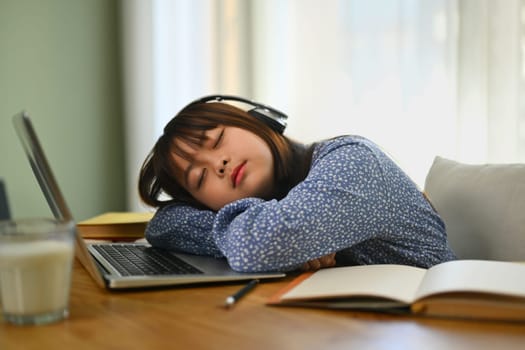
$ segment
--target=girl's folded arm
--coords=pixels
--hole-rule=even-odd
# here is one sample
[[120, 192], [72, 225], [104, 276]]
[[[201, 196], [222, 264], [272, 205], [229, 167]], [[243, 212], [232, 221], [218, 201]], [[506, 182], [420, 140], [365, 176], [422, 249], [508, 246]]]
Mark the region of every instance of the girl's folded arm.
[[214, 240], [211, 233], [216, 213], [210, 210], [200, 210], [186, 205], [174, 204], [160, 208], [152, 219], [148, 224], [145, 233], [145, 237], [150, 244], [159, 248], [176, 250], [193, 254], [223, 257]]
[[260, 199], [250, 198], [237, 201], [227, 206], [218, 213], [213, 230], [213, 235], [218, 247], [227, 258], [230, 265], [234, 270], [245, 272], [272, 271], [289, 271], [297, 268], [306, 262], [338, 251], [358, 243], [366, 239], [366, 230], [359, 230], [359, 223], [353, 228], [352, 219], [343, 217], [342, 212], [329, 210], [325, 213], [311, 208], [291, 208], [276, 200], [267, 201], [254, 204]]

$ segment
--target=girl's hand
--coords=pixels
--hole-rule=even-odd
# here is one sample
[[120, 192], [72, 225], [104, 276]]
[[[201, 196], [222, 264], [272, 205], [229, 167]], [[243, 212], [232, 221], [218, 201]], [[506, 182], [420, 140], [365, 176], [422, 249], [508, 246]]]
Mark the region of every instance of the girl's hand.
[[322, 268], [331, 267], [335, 266], [336, 262], [335, 257], [335, 253], [333, 253], [321, 257], [316, 259], [311, 260], [303, 264], [300, 269], [304, 271], [308, 271], [312, 270], [313, 271], [318, 270]]

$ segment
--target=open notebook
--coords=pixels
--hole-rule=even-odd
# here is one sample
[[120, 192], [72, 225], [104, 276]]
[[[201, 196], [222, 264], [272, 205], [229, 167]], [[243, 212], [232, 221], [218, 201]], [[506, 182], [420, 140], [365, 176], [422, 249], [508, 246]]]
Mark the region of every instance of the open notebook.
[[[232, 270], [224, 259], [178, 253], [155, 248], [146, 243], [117, 243], [87, 244], [77, 232], [76, 237], [76, 256], [99, 285], [111, 289], [152, 287], [199, 283], [234, 281], [238, 280], [274, 278], [284, 277], [285, 273], [239, 273]], [[13, 123], [26, 153], [35, 176], [56, 219], [63, 220], [74, 220], [53, 174], [28, 114], [21, 112], [13, 117]]]

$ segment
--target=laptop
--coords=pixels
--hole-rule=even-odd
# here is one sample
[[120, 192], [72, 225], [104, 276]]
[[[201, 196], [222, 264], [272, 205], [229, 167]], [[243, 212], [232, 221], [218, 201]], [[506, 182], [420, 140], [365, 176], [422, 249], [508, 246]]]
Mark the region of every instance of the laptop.
[[[284, 277], [284, 273], [279, 272], [263, 273], [239, 273], [231, 269], [225, 259], [181, 253], [153, 247], [146, 242], [124, 243], [87, 243], [76, 231], [76, 245], [75, 250], [76, 256], [98, 285], [111, 290], [171, 286], [202, 283], [239, 281], [251, 279], [268, 279]], [[34, 174], [53, 214], [57, 220], [74, 221], [72, 215], [49, 165], [30, 118], [24, 111], [13, 117], [13, 122]]]

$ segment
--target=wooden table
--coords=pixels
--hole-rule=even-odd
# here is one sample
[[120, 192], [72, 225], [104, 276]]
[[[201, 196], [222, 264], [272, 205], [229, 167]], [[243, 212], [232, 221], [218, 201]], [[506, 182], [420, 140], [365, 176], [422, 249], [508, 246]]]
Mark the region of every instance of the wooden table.
[[283, 280], [262, 283], [231, 309], [224, 309], [223, 304], [225, 297], [235, 292], [242, 284], [211, 285], [173, 288], [169, 289], [125, 292], [111, 292], [98, 288], [82, 267], [75, 263], [71, 295], [70, 318], [63, 322], [42, 326], [12, 326], [0, 320], [0, 350], [18, 349], [177, 349], [244, 349], [285, 350], [302, 349], [450, 349], [525, 349], [525, 324], [475, 322], [416, 318], [354, 312], [265, 306], [265, 301], [289, 281], [289, 276]]

